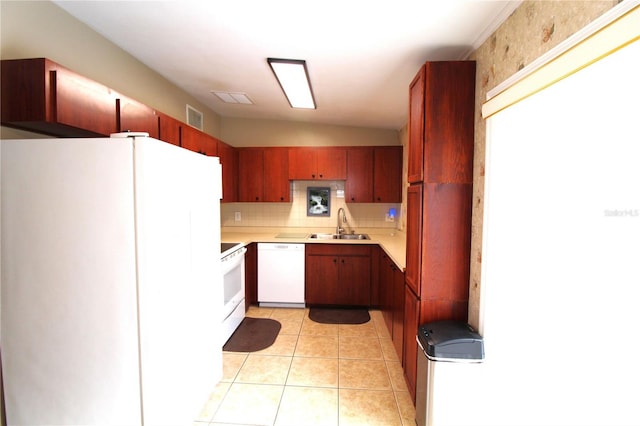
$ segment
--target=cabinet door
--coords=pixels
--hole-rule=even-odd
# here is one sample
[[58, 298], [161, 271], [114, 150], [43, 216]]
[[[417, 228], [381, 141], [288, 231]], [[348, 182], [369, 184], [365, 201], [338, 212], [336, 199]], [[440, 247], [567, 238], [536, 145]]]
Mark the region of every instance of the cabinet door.
[[373, 181], [373, 202], [392, 203], [402, 203], [402, 146], [397, 147], [378, 147], [374, 148]]
[[238, 154], [238, 180], [239, 184], [238, 189], [238, 201], [243, 202], [263, 201], [264, 197], [264, 160], [263, 149], [259, 148], [240, 148]]
[[245, 310], [248, 310], [250, 305], [258, 303], [257, 288], [257, 243], [252, 243], [247, 246], [247, 251], [245, 254]]
[[180, 141], [181, 126], [181, 122], [169, 116], [162, 113], [158, 113], [159, 127], [159, 133], [158, 138], [163, 141], [173, 144], [177, 146], [181, 146]]
[[188, 125], [183, 124], [181, 128], [181, 146], [186, 149], [209, 156], [217, 156], [217, 139], [203, 132]]
[[404, 331], [405, 289], [405, 284], [404, 273], [392, 263], [392, 285], [393, 289], [392, 300], [393, 321], [392, 326], [392, 339], [399, 360], [403, 360], [404, 342]]
[[[420, 297], [424, 304], [427, 300], [431, 305], [420, 320], [424, 322], [439, 319], [459, 319], [466, 320], [469, 288], [472, 194], [472, 185], [451, 183], [436, 184], [424, 183], [423, 226], [426, 234], [423, 238], [422, 245], [421, 266], [422, 272]], [[425, 315], [431, 315], [428, 319]]]
[[422, 216], [423, 184], [416, 184], [410, 186], [407, 191], [407, 206], [406, 229], [406, 264], [405, 277], [407, 285], [411, 288], [414, 293], [419, 296], [421, 287], [421, 269], [422, 247]]
[[147, 132], [151, 138], [159, 139], [159, 124], [157, 112], [149, 107], [134, 100], [121, 96], [117, 100], [117, 107], [119, 127], [120, 132], [132, 131], [133, 132]]
[[[39, 59], [3, 60], [0, 63], [1, 94], [0, 98], [1, 106], [0, 111], [2, 124], [30, 129], [32, 123], [52, 122], [54, 118], [50, 100], [52, 89], [51, 75], [55, 76], [50, 70], [56, 66], [44, 58]], [[19, 127], [19, 123], [24, 124]]]
[[289, 155], [288, 168], [288, 178], [291, 180], [313, 180], [317, 179], [317, 173], [316, 148], [306, 147], [291, 147], [288, 151]]
[[317, 177], [314, 179], [327, 180], [345, 180], [347, 177], [347, 154], [346, 149], [333, 147], [315, 148], [316, 153]]
[[317, 254], [307, 252], [305, 259], [305, 303], [309, 305], [330, 305], [337, 304], [339, 288], [338, 280], [339, 256], [328, 254]]
[[86, 137], [107, 136], [118, 131], [116, 105], [116, 95], [107, 87], [73, 72], [45, 58], [2, 60], [0, 75], [1, 79], [1, 120], [4, 125], [60, 137]]
[[339, 260], [339, 290], [338, 304], [345, 305], [370, 306], [371, 256], [355, 256], [342, 256]]
[[115, 94], [113, 94], [109, 88], [60, 67], [54, 71], [55, 80], [55, 115], [57, 123], [92, 132], [98, 135], [108, 136], [112, 133], [117, 132], [117, 122]]
[[290, 186], [288, 174], [288, 150], [285, 148], [264, 148], [264, 201], [271, 202], [290, 202]]
[[201, 146], [200, 138], [202, 133], [198, 130], [188, 125], [183, 124], [181, 128], [181, 146], [186, 149], [199, 153], [203, 154], [204, 152]]
[[380, 306], [384, 320], [390, 335], [393, 335], [393, 322], [394, 286], [392, 262], [388, 255], [381, 250], [379, 273], [380, 301]]
[[409, 287], [405, 285], [404, 324], [404, 336], [403, 365], [408, 389], [415, 403], [417, 369], [417, 354], [418, 349], [416, 340], [420, 310], [419, 300]]
[[423, 182], [423, 160], [424, 138], [425, 102], [425, 68], [423, 65], [410, 85], [409, 92], [409, 130], [408, 153], [408, 182], [411, 183]]
[[348, 202], [371, 203], [373, 200], [373, 178], [374, 156], [373, 149], [368, 147], [354, 147], [347, 149], [347, 176], [345, 184], [345, 200]]
[[210, 156], [218, 156], [218, 140], [215, 138], [205, 133], [200, 132], [200, 146], [203, 154]]
[[423, 181], [431, 183], [471, 183], [473, 170], [474, 117], [475, 81], [475, 61], [439, 61], [425, 63], [424, 137], [423, 166]]
[[237, 183], [238, 161], [238, 154], [236, 149], [229, 145], [219, 141], [218, 146], [218, 154], [222, 167], [223, 195], [222, 202], [236, 202], [238, 198], [237, 193], [238, 187]]

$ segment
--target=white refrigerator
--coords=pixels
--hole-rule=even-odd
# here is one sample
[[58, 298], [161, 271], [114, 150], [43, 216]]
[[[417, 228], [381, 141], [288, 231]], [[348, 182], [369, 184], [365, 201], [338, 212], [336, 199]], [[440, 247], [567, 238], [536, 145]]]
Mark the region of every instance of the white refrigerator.
[[218, 157], [207, 157], [145, 136], [85, 139], [1, 140], [1, 356], [7, 424], [160, 425], [192, 424], [222, 375], [219, 315], [223, 302], [220, 262], [220, 222], [221, 168]]

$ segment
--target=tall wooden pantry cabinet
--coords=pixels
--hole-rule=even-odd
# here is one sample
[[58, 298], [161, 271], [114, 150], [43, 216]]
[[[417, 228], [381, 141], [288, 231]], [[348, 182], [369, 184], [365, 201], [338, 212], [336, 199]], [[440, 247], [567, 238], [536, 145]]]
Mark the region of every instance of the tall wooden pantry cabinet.
[[467, 320], [469, 281], [473, 169], [475, 75], [475, 62], [469, 61], [425, 62], [410, 85], [408, 164], [407, 228], [403, 365], [409, 389], [415, 400], [417, 350], [416, 335], [419, 324], [442, 319]]

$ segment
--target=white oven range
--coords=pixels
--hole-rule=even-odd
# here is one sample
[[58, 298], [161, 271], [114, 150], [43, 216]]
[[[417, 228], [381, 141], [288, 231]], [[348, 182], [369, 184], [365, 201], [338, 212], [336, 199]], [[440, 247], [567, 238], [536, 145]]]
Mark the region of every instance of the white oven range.
[[223, 346], [240, 324], [245, 316], [245, 264], [244, 259], [247, 249], [240, 243], [221, 243], [221, 261], [223, 278], [224, 298], [224, 305], [222, 315], [222, 337], [221, 346]]

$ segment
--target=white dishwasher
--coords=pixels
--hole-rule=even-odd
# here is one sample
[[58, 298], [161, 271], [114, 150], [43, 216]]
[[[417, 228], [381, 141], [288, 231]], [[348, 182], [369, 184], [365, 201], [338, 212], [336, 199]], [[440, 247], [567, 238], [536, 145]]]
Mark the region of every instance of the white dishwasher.
[[258, 243], [258, 301], [260, 306], [283, 307], [305, 307], [305, 244]]

